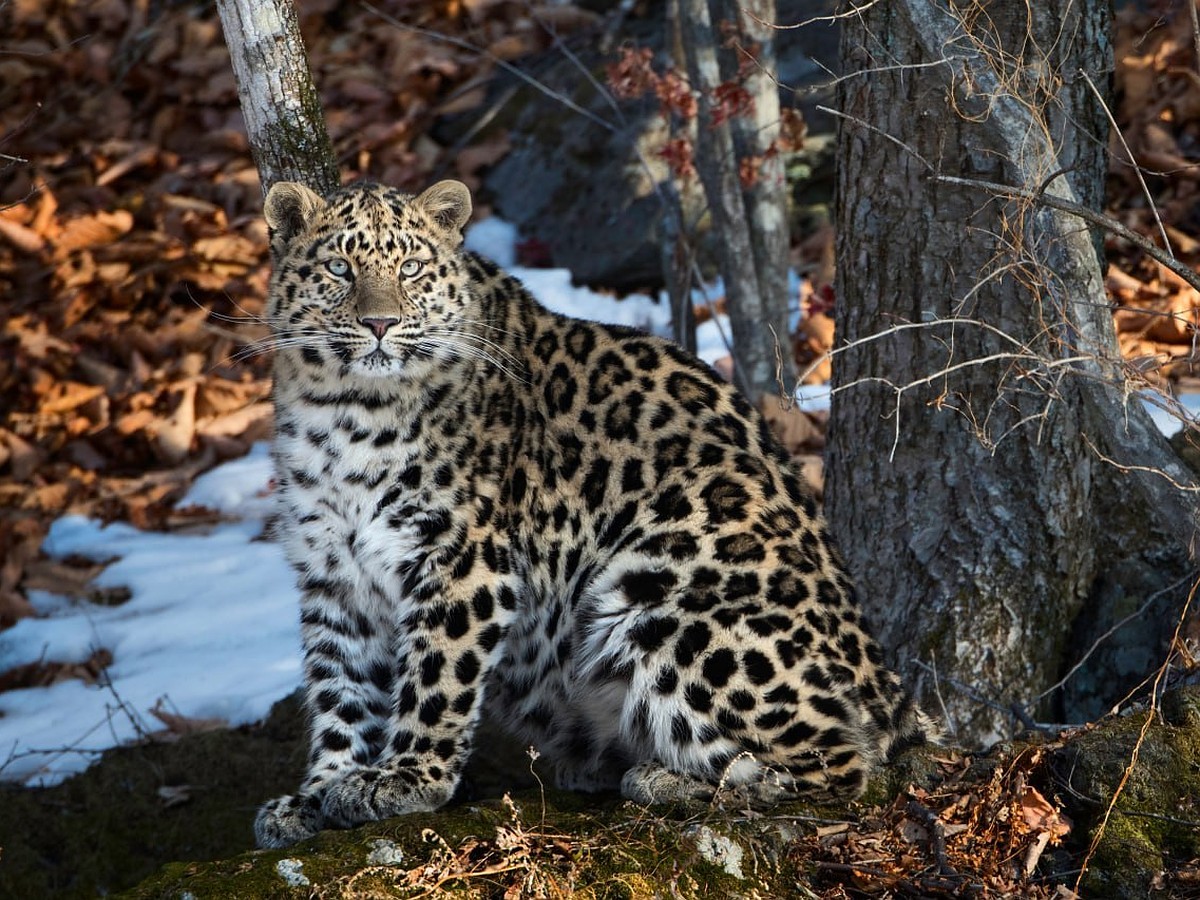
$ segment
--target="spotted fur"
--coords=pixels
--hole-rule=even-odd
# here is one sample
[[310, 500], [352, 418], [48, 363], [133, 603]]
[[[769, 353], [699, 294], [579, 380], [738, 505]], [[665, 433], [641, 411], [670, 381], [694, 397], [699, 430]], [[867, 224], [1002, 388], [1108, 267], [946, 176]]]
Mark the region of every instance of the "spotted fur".
[[352, 185], [324, 200], [298, 184], [276, 184], [265, 201], [274, 261], [268, 308], [275, 339], [276, 462], [281, 536], [299, 578], [311, 747], [308, 774], [297, 793], [264, 804], [254, 826], [260, 846], [283, 847], [316, 831], [443, 805], [456, 789], [483, 706], [552, 761], [561, 786], [587, 790], [617, 787], [639, 802], [710, 796], [722, 784], [761, 804], [792, 796], [853, 797], [873, 766], [901, 742], [922, 737], [925, 722], [868, 636], [816, 505], [760, 417], [735, 390], [675, 345], [636, 331], [563, 317], [541, 307], [516, 280], [459, 245], [471, 205], [465, 186], [443, 181], [416, 197], [379, 185]]

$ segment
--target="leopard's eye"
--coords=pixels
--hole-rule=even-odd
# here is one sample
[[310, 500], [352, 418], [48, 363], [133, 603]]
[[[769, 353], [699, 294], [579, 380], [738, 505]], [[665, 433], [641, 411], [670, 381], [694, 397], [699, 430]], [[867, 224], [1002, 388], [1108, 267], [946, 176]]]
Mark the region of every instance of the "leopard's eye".
[[327, 261], [325, 264], [326, 269], [335, 276], [340, 278], [344, 278], [348, 276], [350, 272], [350, 265], [345, 259], [339, 258], [334, 258]]
[[416, 276], [422, 269], [424, 264], [421, 260], [413, 259], [408, 259], [401, 264], [400, 269], [401, 274], [410, 278]]

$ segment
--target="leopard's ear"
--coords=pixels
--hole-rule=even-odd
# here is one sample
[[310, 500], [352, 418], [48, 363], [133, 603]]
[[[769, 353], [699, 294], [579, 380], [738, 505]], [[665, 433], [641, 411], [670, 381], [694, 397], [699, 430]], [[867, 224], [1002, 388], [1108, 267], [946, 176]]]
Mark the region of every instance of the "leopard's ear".
[[462, 182], [451, 180], [443, 180], [433, 185], [416, 198], [414, 204], [422, 208], [439, 226], [461, 238], [461, 232], [469, 219], [472, 211], [472, 203], [469, 190]]
[[271, 186], [264, 201], [264, 217], [269, 227], [272, 254], [277, 258], [283, 255], [289, 243], [306, 228], [314, 214], [326, 206], [325, 200], [303, 184], [292, 182], [278, 182]]

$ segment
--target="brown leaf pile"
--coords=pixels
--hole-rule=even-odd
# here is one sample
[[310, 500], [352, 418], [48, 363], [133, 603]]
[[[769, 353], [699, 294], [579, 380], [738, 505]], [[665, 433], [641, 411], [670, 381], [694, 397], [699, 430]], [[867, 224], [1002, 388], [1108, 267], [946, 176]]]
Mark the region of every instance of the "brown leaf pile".
[[[1038, 775], [1045, 751], [1033, 747], [1009, 758], [977, 761], [951, 753], [939, 760], [942, 784], [932, 792], [912, 786], [889, 807], [856, 820], [826, 824], [796, 843], [792, 851], [801, 859], [815, 861], [816, 869], [831, 882], [871, 896], [1071, 898], [1077, 895], [1061, 885], [1068, 873], [1047, 879], [1037, 868], [1048, 847], [1056, 847], [1073, 827], [1056, 803], [1044, 796], [1030, 781]], [[821, 896], [837, 896], [836, 890]]]
[[[1164, 237], [1178, 259], [1200, 272], [1200, 99], [1200, 76], [1191, 21], [1184, 4], [1172, 4], [1170, 9], [1140, 11], [1132, 4], [1119, 13], [1115, 44], [1116, 70], [1116, 115], [1121, 131], [1110, 139], [1109, 214], [1164, 249]], [[1106, 286], [1118, 309], [1116, 317], [1122, 353], [1151, 378], [1184, 378], [1200, 386], [1200, 358], [1196, 353], [1197, 330], [1200, 326], [1200, 292], [1123, 240], [1112, 238], [1106, 243], [1110, 262]], [[1142, 169], [1140, 178], [1131, 161]]]

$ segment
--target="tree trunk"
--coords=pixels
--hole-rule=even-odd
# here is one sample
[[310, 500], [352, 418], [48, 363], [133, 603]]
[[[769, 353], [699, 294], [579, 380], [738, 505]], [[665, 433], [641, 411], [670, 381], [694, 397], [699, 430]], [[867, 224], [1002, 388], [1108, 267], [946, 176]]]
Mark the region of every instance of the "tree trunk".
[[[672, 339], [689, 352], [694, 354], [698, 351], [696, 314], [693, 300], [694, 274], [698, 270], [695, 263], [695, 233], [686, 220], [682, 198], [673, 175], [669, 174], [660, 182], [659, 189], [664, 201], [660, 248], [663, 279], [670, 306], [672, 323]], [[664, 24], [668, 37], [671, 57], [681, 66], [684, 59], [683, 40], [679, 0], [669, 0], [664, 9]], [[687, 137], [695, 123], [686, 122], [676, 111], [665, 111], [670, 141]]]
[[[839, 150], [837, 355], [827, 463], [827, 510], [877, 632], [912, 679], [914, 659], [925, 663], [938, 699], [924, 701], [963, 739], [987, 740], [1008, 732], [1010, 703], [1039, 694], [1061, 676], [1072, 624], [1099, 571], [1098, 486], [1113, 479], [1098, 453], [1127, 459], [1128, 441], [1186, 484], [1189, 479], [1151, 432], [1139, 404], [1124, 405], [1122, 376], [1093, 235], [1075, 218], [1019, 198], [996, 197], [960, 180], [996, 182], [1098, 208], [1102, 199], [1107, 131], [1102, 107], [1080, 72], [1104, 84], [1111, 66], [1108, 3], [1052, 0], [1036, 5], [993, 3], [948, 6], [923, 0], [868, 4], [844, 22]], [[1193, 529], [1200, 515], [1176, 492], [1172, 509]], [[952, 678], [1001, 707], [990, 707], [949, 684]]]
[[[719, 107], [718, 87], [729, 81], [723, 74], [718, 52], [718, 21], [714, 21], [708, 0], [680, 0], [683, 47], [688, 77], [699, 98], [699, 118], [696, 153], [697, 167], [708, 203], [714, 232], [718, 235], [718, 263], [724, 284], [733, 335], [736, 382], [754, 403], [764, 394], [778, 392], [780, 361], [784, 362], [785, 381], [792, 368], [787, 326], [786, 257], [787, 236], [786, 219], [771, 203], [761, 199], [759, 191], [744, 192], [740, 176], [740, 158], [730, 119], [712, 116]], [[774, 100], [774, 128], [778, 127], [778, 100], [774, 84], [764, 77], [753, 86], [759, 91], [754, 103], [768, 110]], [[773, 2], [756, 0], [755, 7], [773, 20]], [[723, 16], [725, 7], [716, 0], [712, 4]], [[782, 178], [775, 186], [778, 198], [782, 196]], [[762, 98], [764, 82], [772, 99]]]
[[312, 79], [292, 0], [218, 0], [217, 6], [229, 50], [250, 145], [264, 193], [277, 181], [298, 181], [324, 195], [340, 187], [340, 175], [326, 127], [320, 100]]
[[775, 0], [720, 0], [723, 20], [738, 24], [739, 43], [728, 55], [728, 79], [740, 79], [753, 101], [752, 111], [731, 121], [734, 145], [738, 158], [750, 165], [754, 181], [744, 189], [748, 231], [759, 293], [763, 300], [765, 320], [750, 325], [761, 330], [761, 339], [774, 355], [770, 389], [784, 397], [792, 395], [796, 380], [788, 326], [788, 266], [790, 239], [787, 211], [787, 186], [782, 154], [776, 152], [781, 129], [779, 93], [774, 74], [777, 69], [774, 47]]

